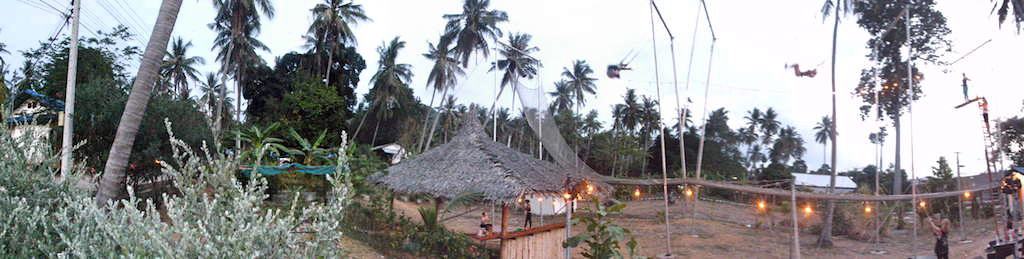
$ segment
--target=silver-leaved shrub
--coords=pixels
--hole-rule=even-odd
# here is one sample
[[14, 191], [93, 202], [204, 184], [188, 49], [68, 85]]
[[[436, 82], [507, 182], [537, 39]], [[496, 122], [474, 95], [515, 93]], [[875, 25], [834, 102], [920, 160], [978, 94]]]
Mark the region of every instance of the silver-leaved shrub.
[[237, 161], [212, 157], [204, 146], [199, 154], [171, 135], [175, 161], [163, 163], [163, 173], [173, 178], [180, 195], [162, 197], [164, 210], [158, 211], [152, 202], [134, 197], [106, 206], [97, 206], [93, 198], [93, 192], [80, 173], [55, 179], [55, 170], [45, 165], [54, 164], [56, 157], [41, 165], [29, 164], [21, 147], [28, 143], [28, 139], [12, 139], [5, 129], [0, 129], [0, 258], [38, 258], [42, 257], [87, 258], [331, 258], [343, 256], [344, 251], [340, 244], [341, 233], [339, 227], [345, 207], [351, 199], [348, 162], [344, 151], [345, 143], [338, 149], [336, 177], [329, 177], [332, 187], [325, 201], [301, 208], [276, 209], [264, 205], [266, 180], [256, 175], [245, 186], [236, 180]]

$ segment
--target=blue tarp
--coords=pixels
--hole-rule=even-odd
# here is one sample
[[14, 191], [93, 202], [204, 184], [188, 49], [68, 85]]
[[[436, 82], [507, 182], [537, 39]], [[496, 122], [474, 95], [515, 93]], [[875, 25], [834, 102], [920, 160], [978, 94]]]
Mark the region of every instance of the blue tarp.
[[[309, 166], [293, 163], [276, 166], [260, 166], [256, 167], [256, 171], [265, 176], [270, 176], [287, 173], [301, 173], [315, 175], [326, 175], [335, 173], [335, 166]], [[244, 175], [247, 175], [253, 171], [253, 166], [239, 168]]]

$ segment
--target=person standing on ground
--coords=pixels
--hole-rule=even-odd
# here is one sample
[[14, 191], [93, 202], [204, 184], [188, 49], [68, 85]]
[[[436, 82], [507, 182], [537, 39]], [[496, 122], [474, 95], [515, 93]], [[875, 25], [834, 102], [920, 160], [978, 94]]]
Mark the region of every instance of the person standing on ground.
[[932, 217], [928, 217], [928, 221], [932, 227], [933, 233], [936, 238], [936, 241], [934, 249], [935, 254], [938, 259], [949, 259], [949, 253], [948, 236], [951, 223], [949, 219], [942, 219], [937, 226]]
[[524, 206], [525, 213], [525, 217], [524, 228], [527, 228], [532, 227], [532, 210], [531, 206], [530, 201], [529, 199], [525, 200], [525, 208]]

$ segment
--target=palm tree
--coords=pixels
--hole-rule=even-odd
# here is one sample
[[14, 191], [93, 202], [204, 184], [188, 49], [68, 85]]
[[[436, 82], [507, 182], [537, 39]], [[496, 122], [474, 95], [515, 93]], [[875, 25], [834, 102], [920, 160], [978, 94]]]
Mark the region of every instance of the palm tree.
[[652, 133], [660, 131], [660, 114], [658, 111], [658, 100], [644, 96], [643, 97], [640, 106], [639, 121], [641, 129], [640, 130], [641, 134], [640, 134], [642, 146], [641, 150], [643, 155], [641, 163], [642, 164], [641, 171], [641, 175], [646, 175], [646, 168], [649, 154], [648, 150], [650, 143], [649, 143]]
[[550, 109], [556, 113], [560, 113], [570, 111], [574, 105], [573, 94], [572, 90], [570, 87], [569, 83], [564, 80], [560, 80], [554, 83], [555, 90], [548, 93], [553, 99], [550, 105]]
[[458, 120], [458, 114], [463, 114], [457, 109], [459, 108], [456, 104], [456, 98], [452, 95], [448, 95], [441, 110], [441, 114], [438, 114], [438, 116], [445, 116], [445, 120], [443, 128], [444, 134], [444, 142], [447, 143], [449, 138], [449, 134], [452, 129], [454, 129], [456, 121]]
[[149, 41], [142, 57], [142, 61], [118, 126], [114, 140], [105, 165], [96, 196], [97, 205], [106, 206], [111, 200], [121, 198], [125, 192], [126, 168], [133, 144], [154, 86], [159, 74], [161, 59], [164, 55], [181, 5], [182, 0], [163, 0]]
[[767, 145], [773, 143], [773, 138], [779, 131], [781, 127], [781, 122], [777, 121], [778, 115], [773, 108], [769, 108], [763, 113], [760, 127], [762, 135], [762, 143]]
[[497, 10], [488, 10], [490, 1], [488, 0], [465, 0], [461, 14], [448, 14], [443, 16], [448, 22], [445, 29], [447, 35], [453, 38], [455, 42], [455, 53], [461, 58], [463, 67], [467, 67], [469, 59], [473, 52], [479, 51], [484, 57], [488, 57], [490, 48], [487, 39], [489, 38], [495, 41], [502, 36], [502, 32], [497, 23], [507, 22], [508, 18], [507, 14], [503, 11]]
[[361, 22], [370, 20], [366, 15], [361, 5], [353, 3], [355, 1], [333, 0], [323, 0], [323, 3], [317, 4], [311, 11], [313, 14], [314, 20], [307, 30], [307, 36], [308, 46], [312, 47], [318, 60], [326, 56], [326, 62], [323, 61], [323, 70], [326, 84], [330, 85], [330, 75], [334, 61], [333, 60], [333, 54], [338, 52], [346, 46], [354, 46], [356, 43], [356, 38], [351, 26]]
[[1019, 32], [1022, 28], [1021, 24], [1024, 24], [1024, 0], [993, 0], [994, 4], [992, 11], [998, 14], [998, 20], [1000, 27], [1001, 27], [1008, 17], [1011, 10], [1013, 15], [1014, 21]]
[[[566, 81], [572, 91], [575, 103], [574, 107], [576, 111], [575, 114], [579, 114], [579, 109], [585, 105], [586, 101], [586, 93], [595, 94], [596, 81], [597, 79], [589, 76], [594, 73], [590, 66], [583, 60], [575, 60], [573, 63], [572, 68], [563, 68], [562, 76]], [[577, 129], [577, 124], [572, 127]], [[578, 149], [579, 143], [575, 143]]]
[[525, 78], [532, 79], [536, 74], [541, 65], [540, 61], [529, 55], [540, 50], [539, 48], [530, 46], [529, 41], [533, 38], [528, 34], [517, 34], [509, 35], [509, 44], [502, 44], [503, 48], [499, 52], [504, 59], [500, 59], [493, 63], [488, 71], [502, 70], [504, 71], [497, 95], [492, 105], [492, 113], [497, 102], [501, 97], [506, 85], [510, 85], [512, 89], [512, 110], [515, 106], [515, 99], [518, 87], [519, 78]]
[[[217, 12], [213, 23], [207, 25], [217, 33], [214, 42], [214, 48], [219, 48], [216, 59], [222, 64], [221, 73], [224, 77], [231, 73], [235, 76], [236, 88], [236, 101], [235, 113], [237, 122], [241, 121], [241, 113], [242, 92], [247, 64], [255, 62], [262, 62], [256, 53], [257, 50], [270, 51], [256, 36], [261, 30], [261, 14], [272, 20], [275, 12], [270, 0], [213, 0], [213, 5]], [[241, 148], [241, 137], [236, 134], [236, 150]], [[218, 115], [216, 131], [221, 131], [220, 116]], [[226, 89], [221, 92], [222, 104], [226, 96]]]
[[778, 137], [773, 145], [771, 152], [771, 161], [784, 164], [791, 160], [797, 160], [801, 158], [806, 151], [806, 147], [803, 147], [804, 142], [794, 127], [790, 126], [784, 128], [779, 131]]
[[[816, 142], [823, 144], [823, 147], [832, 139], [833, 132], [832, 128], [832, 123], [830, 117], [824, 116], [820, 122], [818, 122], [814, 128], [815, 132], [815, 138]], [[823, 148], [823, 162], [827, 157], [827, 149]]]
[[376, 118], [390, 118], [389, 112], [391, 108], [395, 108], [397, 103], [395, 97], [399, 92], [401, 88], [407, 86], [413, 75], [411, 65], [402, 63], [397, 63], [398, 52], [405, 47], [405, 42], [401, 41], [399, 37], [395, 37], [388, 43], [383, 43], [378, 47], [377, 51], [379, 55], [378, 70], [370, 80], [373, 85], [372, 94], [374, 98], [371, 103], [356, 129], [354, 136], [358, 135], [367, 116], [377, 108], [377, 110], [386, 109]]
[[487, 72], [492, 72], [496, 70], [504, 70], [501, 81], [499, 91], [495, 100], [495, 105], [507, 85], [511, 85], [512, 89], [513, 107], [519, 79], [524, 78], [532, 79], [537, 73], [538, 69], [542, 66], [539, 60], [535, 59], [530, 54], [539, 51], [539, 47], [530, 46], [529, 42], [533, 37], [528, 34], [511, 34], [508, 39], [509, 43], [498, 52], [505, 58], [495, 61]]
[[[451, 47], [451, 37], [442, 35], [436, 47], [433, 43], [428, 44], [428, 52], [423, 54], [424, 57], [433, 61], [433, 65], [427, 79], [428, 87], [432, 86], [431, 107], [434, 101], [434, 96], [438, 91], [442, 92], [442, 97], [447, 96], [447, 91], [456, 85], [458, 77], [464, 75], [464, 71], [459, 65], [458, 57]], [[438, 113], [430, 127], [429, 133], [421, 135], [419, 151], [422, 152], [429, 147], [432, 141], [433, 135], [440, 117]], [[428, 112], [424, 121], [425, 128], [430, 116], [430, 112]], [[445, 98], [438, 106], [440, 108], [445, 106]], [[453, 101], [454, 97], [450, 97], [447, 101]], [[425, 136], [427, 141], [422, 141]], [[446, 105], [454, 105], [450, 103]]]
[[218, 95], [224, 86], [217, 78], [214, 73], [207, 73], [205, 77], [205, 81], [200, 84], [200, 97], [198, 101], [201, 108], [211, 120], [213, 119], [217, 101]]
[[[827, 18], [830, 14], [834, 17], [831, 68], [832, 104], [831, 128], [833, 131], [831, 135], [832, 146], [831, 169], [831, 175], [829, 189], [829, 194], [834, 191], [837, 164], [837, 151], [836, 134], [835, 129], [837, 129], [836, 122], [837, 118], [836, 105], [836, 65], [838, 27], [842, 14], [847, 14], [851, 12], [852, 8], [852, 1], [848, 0], [825, 0], [822, 10], [823, 19]], [[827, 214], [817, 242], [818, 247], [832, 247], [833, 243], [831, 237], [835, 203], [833, 200], [829, 200]]]
[[[572, 68], [564, 68], [562, 75], [572, 89], [576, 104], [582, 106], [586, 103], [585, 94], [588, 93], [594, 95], [596, 86], [595, 82], [597, 79], [590, 76], [594, 72], [590, 66], [583, 60], [577, 60], [573, 62]], [[580, 107], [576, 107], [578, 111]]]
[[182, 100], [187, 99], [190, 94], [190, 90], [188, 86], [189, 80], [198, 81], [200, 73], [196, 68], [196, 66], [205, 64], [205, 60], [201, 57], [197, 56], [188, 56], [186, 51], [193, 46], [191, 41], [185, 42], [180, 36], [172, 43], [171, 50], [167, 52], [161, 68], [162, 77], [173, 81], [173, 92], [177, 93]]
[[753, 171], [758, 165], [759, 161], [763, 160], [763, 155], [761, 152], [760, 141], [760, 134], [764, 119], [764, 115], [759, 108], [754, 108], [747, 113], [747, 114], [744, 118], [747, 122], [746, 128], [740, 129], [740, 136], [743, 143], [747, 145], [748, 149], [748, 162], [750, 163], [750, 167], [748, 171]]

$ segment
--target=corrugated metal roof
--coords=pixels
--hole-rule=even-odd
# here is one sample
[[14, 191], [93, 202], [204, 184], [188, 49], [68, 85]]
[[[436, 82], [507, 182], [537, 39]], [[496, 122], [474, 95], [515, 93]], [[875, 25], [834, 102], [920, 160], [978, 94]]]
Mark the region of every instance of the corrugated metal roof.
[[[822, 175], [799, 173], [792, 173], [795, 183], [800, 186], [823, 187], [829, 187], [831, 175]], [[849, 177], [845, 176], [836, 176], [836, 188], [856, 189], [857, 187], [856, 183]]]

